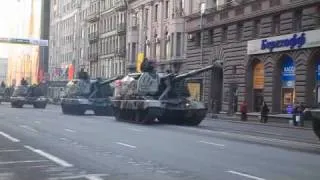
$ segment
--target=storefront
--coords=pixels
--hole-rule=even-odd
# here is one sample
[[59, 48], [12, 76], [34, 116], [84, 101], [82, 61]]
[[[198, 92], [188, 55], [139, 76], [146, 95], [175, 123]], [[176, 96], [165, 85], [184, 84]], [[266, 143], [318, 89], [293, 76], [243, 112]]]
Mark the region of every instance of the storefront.
[[[261, 100], [265, 100], [274, 113], [291, 113], [293, 105], [297, 102], [305, 103], [309, 105], [316, 104], [320, 105], [320, 35], [320, 29], [309, 31], [296, 33], [253, 40], [247, 42], [248, 66], [249, 70], [247, 72], [253, 79], [251, 92], [253, 92], [248, 99], [253, 99], [253, 109], [256, 111]], [[250, 61], [255, 61], [259, 59], [259, 63], [253, 63]], [[249, 74], [251, 68], [253, 72]]]

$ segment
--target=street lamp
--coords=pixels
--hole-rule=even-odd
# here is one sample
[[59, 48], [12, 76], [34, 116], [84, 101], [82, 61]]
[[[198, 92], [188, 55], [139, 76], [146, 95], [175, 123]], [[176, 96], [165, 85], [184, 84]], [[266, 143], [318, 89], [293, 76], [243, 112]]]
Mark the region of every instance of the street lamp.
[[[203, 66], [203, 16], [206, 10], [206, 3], [202, 2], [200, 5], [200, 40], [201, 56], [201, 66]], [[205, 96], [205, 88], [202, 88], [202, 98], [204, 102]], [[203, 82], [202, 87], [204, 87], [206, 79], [205, 73], [204, 71], [203, 78]]]
[[200, 16], [201, 14], [200, 23], [200, 37], [201, 39], [200, 38], [201, 53], [201, 65], [203, 65], [203, 16], [205, 12], [206, 8], [206, 3], [201, 3], [200, 6]]

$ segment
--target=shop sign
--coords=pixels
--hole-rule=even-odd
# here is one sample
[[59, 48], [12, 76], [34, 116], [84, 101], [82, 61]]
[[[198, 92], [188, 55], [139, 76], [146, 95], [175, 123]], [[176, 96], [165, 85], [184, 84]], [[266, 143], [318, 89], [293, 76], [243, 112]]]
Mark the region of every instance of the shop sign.
[[320, 81], [320, 59], [316, 61], [316, 80], [319, 81]]
[[319, 47], [320, 45], [320, 35], [319, 37], [320, 29], [316, 30], [284, 35], [266, 38], [262, 39], [258, 39], [250, 41], [247, 42], [247, 54], [259, 54], [285, 51], [297, 49], [302, 49], [306, 48]]
[[254, 89], [263, 89], [264, 87], [264, 64], [262, 63], [260, 63], [256, 65], [254, 69], [253, 75], [253, 79]]
[[284, 60], [283, 62], [282, 75], [282, 87], [291, 88], [293, 88], [295, 85], [295, 66], [293, 61], [291, 57], [287, 56]]

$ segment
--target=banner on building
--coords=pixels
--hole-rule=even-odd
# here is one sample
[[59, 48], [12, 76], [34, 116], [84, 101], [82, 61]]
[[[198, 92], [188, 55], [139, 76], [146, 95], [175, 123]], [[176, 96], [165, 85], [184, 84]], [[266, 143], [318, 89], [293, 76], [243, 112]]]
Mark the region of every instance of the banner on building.
[[320, 47], [320, 30], [318, 29], [314, 30], [296, 33], [278, 36], [271, 37], [260, 39], [252, 40], [247, 42], [247, 54], [260, 54], [285, 51], [297, 49]]
[[188, 83], [187, 84], [188, 88], [190, 95], [190, 97], [193, 99], [191, 100], [200, 101], [201, 99], [201, 83], [195, 82], [190, 82]]
[[136, 65], [136, 70], [139, 74], [141, 71], [141, 64], [143, 63], [144, 57], [144, 53], [138, 53], [138, 55]]
[[264, 64], [262, 63], [257, 64], [254, 68], [253, 77], [254, 90], [255, 89], [263, 89], [264, 87]]
[[282, 87], [287, 88], [294, 88], [295, 84], [295, 66], [292, 58], [288, 56], [287, 55], [283, 62], [282, 67]]

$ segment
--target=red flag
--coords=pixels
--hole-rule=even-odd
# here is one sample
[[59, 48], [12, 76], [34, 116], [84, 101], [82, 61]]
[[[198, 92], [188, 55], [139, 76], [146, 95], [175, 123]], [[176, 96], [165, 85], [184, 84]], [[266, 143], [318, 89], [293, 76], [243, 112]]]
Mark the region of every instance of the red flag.
[[71, 80], [73, 79], [74, 75], [74, 67], [71, 63], [69, 66], [68, 73], [68, 79]]

